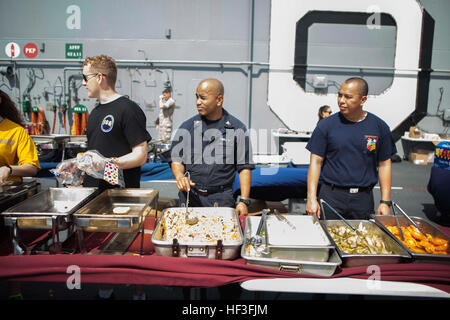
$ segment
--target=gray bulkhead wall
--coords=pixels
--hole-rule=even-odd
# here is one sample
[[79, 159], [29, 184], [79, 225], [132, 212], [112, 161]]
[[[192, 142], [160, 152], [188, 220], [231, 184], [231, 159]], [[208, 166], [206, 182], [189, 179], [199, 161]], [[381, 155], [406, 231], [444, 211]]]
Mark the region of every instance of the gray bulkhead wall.
[[[212, 77], [222, 80], [225, 86], [225, 108], [248, 125], [257, 128], [275, 128], [283, 126], [267, 109], [267, 67], [270, 14], [270, 0], [251, 1], [233, 0], [224, 1], [192, 0], [165, 1], [161, 0], [144, 1], [132, 0], [126, 2], [114, 0], [78, 1], [56, 1], [46, 0], [34, 1], [18, 0], [13, 2], [0, 1], [0, 65], [7, 65], [3, 59], [8, 59], [3, 48], [9, 42], [16, 42], [21, 48], [29, 42], [35, 43], [39, 49], [44, 48], [35, 59], [26, 59], [22, 53], [15, 61], [18, 77], [13, 80], [0, 76], [1, 89], [9, 93], [20, 106], [31, 75], [37, 79], [30, 93], [32, 105], [45, 108], [47, 119], [52, 126], [53, 114], [51, 107], [55, 102], [52, 94], [43, 95], [45, 91], [54, 93], [58, 99], [65, 83], [67, 99], [74, 96], [70, 81], [75, 84], [80, 103], [92, 110], [96, 103], [95, 99], [89, 99], [81, 84], [80, 71], [75, 69], [82, 66], [77, 59], [67, 59], [68, 63], [51, 61], [55, 59], [65, 59], [65, 44], [70, 43], [81, 43], [83, 47], [83, 58], [104, 53], [118, 60], [139, 60], [139, 63], [118, 63], [118, 79], [115, 86], [119, 93], [127, 95], [139, 104], [146, 114], [148, 131], [156, 138], [155, 120], [158, 114], [158, 99], [168, 78], [172, 84], [177, 107], [174, 114], [174, 127], [178, 127], [182, 121], [195, 114], [195, 89], [201, 79]], [[250, 47], [253, 42], [253, 60], [264, 64], [253, 66], [252, 89], [250, 90], [248, 81], [250, 54]], [[75, 21], [72, 5], [78, 6], [80, 14], [79, 25], [74, 28]], [[252, 119], [249, 119], [248, 94], [252, 92]], [[251, 37], [252, 3], [254, 12], [253, 41]], [[64, 133], [60, 120], [56, 126], [55, 133]], [[174, 63], [142, 63], [146, 61], [177, 61]], [[68, 100], [69, 107], [77, 102]], [[191, 61], [201, 61], [206, 63], [195, 64]], [[244, 62], [237, 64], [227, 64], [227, 62]]]
[[[63, 62], [55, 63], [51, 59], [65, 59], [65, 44], [70, 43], [83, 43], [83, 58], [103, 53], [110, 55], [118, 60], [137, 60], [139, 63], [119, 63], [117, 89], [120, 93], [128, 95], [141, 106], [147, 117], [147, 126], [153, 137], [157, 137], [154, 123], [158, 113], [158, 98], [168, 78], [172, 83], [177, 107], [174, 116], [174, 127], [196, 113], [194, 93], [197, 84], [202, 78], [213, 77], [223, 80], [225, 87], [225, 107], [253, 129], [268, 129], [266, 139], [272, 144], [265, 150], [256, 150], [260, 153], [277, 153], [278, 149], [270, 137], [270, 129], [284, 126], [267, 107], [267, 92], [270, 14], [270, 0], [213, 0], [150, 0], [131, 0], [127, 1], [111, 0], [80, 1], [72, 0], [18, 0], [14, 1], [0, 1], [0, 66], [10, 65], [15, 66], [19, 77], [12, 79], [0, 74], [0, 88], [11, 95], [20, 106], [23, 94], [30, 83], [30, 77], [34, 74], [36, 81], [30, 92], [32, 104], [44, 108], [51, 127], [53, 118], [51, 107], [55, 102], [55, 97], [62, 98], [62, 88], [65, 84], [67, 98], [72, 97], [69, 79], [75, 86], [80, 102], [91, 111], [97, 101], [87, 98], [85, 89], [81, 87], [80, 71], [71, 69], [82, 65], [76, 59], [67, 64]], [[449, 23], [450, 0], [422, 0], [422, 4], [435, 21], [432, 60], [432, 69], [449, 70], [450, 52]], [[418, 125], [428, 132], [441, 132], [445, 130], [441, 119], [433, 115], [450, 107], [450, 90], [449, 73], [432, 73], [428, 101], [428, 115]], [[16, 64], [7, 62], [4, 46], [11, 41], [23, 46], [29, 42], [34, 42], [41, 50], [35, 59], [50, 59], [47, 63], [24, 58], [23, 51]], [[251, 61], [261, 63], [252, 66], [253, 78], [249, 81], [249, 64], [222, 64], [218, 62], [246, 62]], [[73, 16], [73, 4], [80, 9], [79, 26]], [[55, 133], [63, 133], [60, 120], [56, 126]], [[210, 63], [194, 64], [190, 61], [201, 61]], [[152, 65], [142, 61], [158, 61]], [[163, 59], [178, 63], [163, 63]], [[299, 109], [300, 118], [302, 106], [292, 106]], [[74, 105], [76, 101], [69, 101], [69, 106]], [[249, 94], [251, 94], [251, 107], [249, 107]], [[259, 146], [267, 145], [258, 141]]]

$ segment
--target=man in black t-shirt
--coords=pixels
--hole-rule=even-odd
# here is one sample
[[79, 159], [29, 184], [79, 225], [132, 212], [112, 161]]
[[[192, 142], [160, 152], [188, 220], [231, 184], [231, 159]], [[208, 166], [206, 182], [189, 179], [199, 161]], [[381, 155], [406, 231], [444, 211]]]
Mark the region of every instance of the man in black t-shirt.
[[[100, 102], [93, 110], [90, 115], [87, 126], [88, 150], [97, 150], [100, 154], [114, 162], [123, 172], [126, 188], [140, 188], [140, 167], [146, 162], [148, 150], [148, 142], [152, 139], [146, 128], [146, 118], [144, 113], [138, 105], [115, 91], [115, 84], [117, 76], [117, 68], [113, 59], [103, 55], [87, 58], [83, 65], [83, 85], [87, 89], [89, 98], [96, 98]], [[105, 181], [86, 176], [82, 185], [89, 187], [98, 187], [102, 189], [114, 187]]]
[[[103, 55], [86, 58], [83, 64], [83, 86], [88, 90], [88, 97], [98, 99], [99, 103], [93, 110], [90, 115], [87, 126], [88, 149], [87, 154], [92, 150], [96, 150], [116, 164], [123, 172], [125, 188], [140, 188], [140, 167], [146, 162], [148, 150], [148, 142], [152, 139], [146, 128], [146, 119], [145, 115], [138, 105], [115, 91], [115, 84], [117, 76], [117, 68], [113, 58]], [[94, 178], [86, 175], [83, 182], [84, 187], [97, 187], [101, 190], [116, 187], [103, 180]], [[102, 299], [114, 299], [113, 286], [103, 284], [99, 290], [97, 298]], [[145, 299], [145, 294], [143, 286], [137, 285], [134, 290], [133, 298], [138, 300]]]

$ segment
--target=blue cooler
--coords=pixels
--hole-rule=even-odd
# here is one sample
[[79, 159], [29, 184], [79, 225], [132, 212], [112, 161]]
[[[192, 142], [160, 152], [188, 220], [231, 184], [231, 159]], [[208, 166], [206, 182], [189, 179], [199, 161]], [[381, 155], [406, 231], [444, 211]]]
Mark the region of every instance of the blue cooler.
[[435, 154], [434, 167], [440, 168], [446, 170], [450, 170], [450, 141], [445, 141], [436, 145], [435, 150]]
[[427, 214], [427, 217], [434, 222], [446, 226], [450, 226], [450, 141], [444, 141], [435, 146], [435, 155], [434, 164], [431, 170], [430, 179], [428, 185], [428, 192], [433, 196], [438, 212]]

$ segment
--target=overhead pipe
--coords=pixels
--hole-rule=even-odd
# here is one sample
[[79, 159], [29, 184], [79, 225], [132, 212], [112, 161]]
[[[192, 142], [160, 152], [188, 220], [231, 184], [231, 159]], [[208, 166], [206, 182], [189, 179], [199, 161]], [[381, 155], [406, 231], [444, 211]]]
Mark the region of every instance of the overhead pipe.
[[[131, 60], [121, 59], [119, 60], [115, 60], [117, 64], [130, 64], [131, 66], [134, 64], [142, 64], [151, 66], [154, 64], [164, 64], [169, 65], [173, 64], [188, 65], [241, 65], [264, 66], [270, 66], [269, 62], [245, 61], [206, 61], [184, 60]], [[363, 66], [330, 65], [316, 64], [296, 64], [290, 68], [280, 69], [274, 68], [271, 70], [288, 71], [292, 71], [294, 67], [300, 66], [301, 67], [326, 68], [349, 69], [365, 69], [374, 70], [397, 71], [406, 71], [420, 72], [425, 70], [420, 68], [410, 69], [402, 69], [391, 67]], [[85, 59], [32, 59], [34, 60], [19, 58], [13, 59], [0, 59], [0, 63], [18, 63], [25, 65], [34, 65], [40, 63], [63, 63], [67, 65], [82, 65]], [[439, 73], [450, 73], [450, 70], [442, 69], [431, 69], [430, 72]]]
[[[247, 97], [248, 104], [248, 128], [251, 129], [252, 117], [252, 103], [253, 81], [253, 64], [248, 64], [248, 71], [247, 75], [248, 79], [248, 94], [247, 92], [248, 98]], [[250, 62], [253, 62], [254, 54], [254, 10], [255, 4], [254, 0], [250, 0], [250, 23], [249, 46], [249, 58]]]
[[[116, 64], [142, 64], [151, 66], [154, 64], [162, 64], [201, 65], [252, 65], [269, 66], [268, 62], [241, 61], [207, 61], [185, 60], [133, 60], [115, 59]], [[69, 65], [80, 64], [84, 63], [84, 59], [35, 59], [31, 60], [27, 59], [14, 59], [15, 62], [26, 62], [25, 65], [33, 65], [39, 63], [65, 63]], [[0, 59], [0, 62], [6, 62], [10, 63], [12, 59]]]

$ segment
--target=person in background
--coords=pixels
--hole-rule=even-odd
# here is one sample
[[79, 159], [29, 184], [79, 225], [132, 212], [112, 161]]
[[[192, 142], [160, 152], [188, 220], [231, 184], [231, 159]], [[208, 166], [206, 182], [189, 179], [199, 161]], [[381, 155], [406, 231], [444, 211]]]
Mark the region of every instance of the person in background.
[[[36, 175], [40, 169], [40, 165], [35, 145], [31, 137], [25, 130], [23, 126], [23, 121], [21, 116], [10, 97], [0, 89], [0, 186], [10, 181], [22, 181], [22, 177], [31, 177]], [[8, 283], [8, 291], [9, 299], [19, 300], [23, 299], [20, 288], [20, 283], [12, 281]]]
[[[389, 214], [391, 205], [390, 196], [392, 179], [391, 156], [397, 152], [390, 129], [384, 121], [373, 114], [363, 110], [363, 106], [367, 99], [368, 91], [368, 85], [366, 81], [360, 78], [349, 78], [341, 86], [338, 93], [339, 112], [331, 116], [325, 121], [320, 121], [314, 131], [306, 147], [311, 153], [307, 181], [307, 199], [306, 212], [310, 215], [321, 217], [321, 209], [317, 198], [323, 199], [345, 218], [350, 219], [368, 219], [374, 211], [373, 187], [380, 181], [381, 200], [377, 209], [377, 214]], [[319, 195], [317, 194], [319, 177], [322, 173], [322, 182]], [[327, 213], [331, 211], [324, 208]]]
[[174, 112], [175, 106], [175, 102], [171, 95], [171, 87], [164, 89], [160, 98], [159, 104], [160, 110], [158, 118], [159, 122], [157, 129], [158, 131], [158, 139], [161, 140], [161, 143], [170, 143], [172, 131], [173, 122], [172, 117]]
[[[146, 128], [146, 116], [140, 107], [134, 102], [116, 92], [115, 87], [117, 75], [117, 69], [114, 59], [104, 54], [86, 58], [83, 64], [83, 85], [87, 90], [89, 98], [96, 98], [99, 103], [92, 111], [88, 120], [86, 132], [87, 136], [88, 150], [92, 150], [96, 150], [123, 170], [125, 188], [140, 188], [141, 166], [147, 161], [148, 145], [151, 137]], [[86, 187], [97, 187], [101, 190], [115, 187], [106, 181], [94, 178], [86, 175], [82, 185]], [[113, 287], [108, 285], [100, 288], [98, 298], [107, 299], [113, 297]], [[143, 286], [136, 286], [133, 299], [142, 300], [146, 298]], [[84, 154], [89, 154], [89, 151]]]
[[318, 122], [319, 122], [324, 119], [330, 116], [332, 113], [331, 107], [327, 105], [324, 105], [320, 107], [318, 113]]

